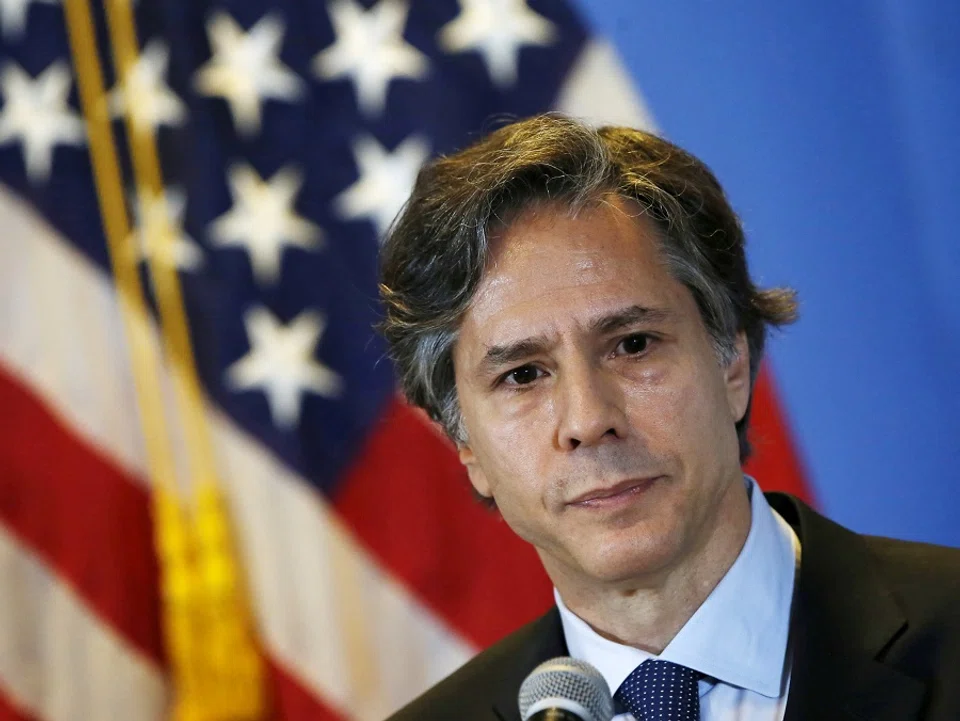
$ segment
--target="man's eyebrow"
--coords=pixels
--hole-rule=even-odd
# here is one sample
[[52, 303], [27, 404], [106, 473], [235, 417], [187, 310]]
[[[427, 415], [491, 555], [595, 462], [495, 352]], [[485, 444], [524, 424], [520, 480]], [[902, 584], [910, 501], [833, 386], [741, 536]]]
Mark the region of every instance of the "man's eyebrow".
[[479, 363], [478, 370], [482, 373], [489, 372], [503, 366], [512, 364], [543, 352], [548, 347], [548, 341], [544, 336], [523, 339], [512, 343], [490, 346]]
[[[503, 366], [513, 364], [544, 352], [549, 347], [549, 340], [544, 336], [524, 338], [515, 342], [488, 347], [478, 366], [479, 373], [487, 373]], [[664, 322], [674, 315], [668, 310], [660, 308], [651, 308], [638, 305], [634, 305], [593, 320], [588, 327], [589, 331], [602, 335], [610, 334], [622, 329], [644, 323]]]
[[655, 323], [667, 321], [673, 316], [672, 312], [663, 308], [654, 308], [638, 305], [634, 305], [600, 317], [591, 322], [589, 327], [591, 331], [603, 335], [610, 334], [628, 327], [644, 323]]

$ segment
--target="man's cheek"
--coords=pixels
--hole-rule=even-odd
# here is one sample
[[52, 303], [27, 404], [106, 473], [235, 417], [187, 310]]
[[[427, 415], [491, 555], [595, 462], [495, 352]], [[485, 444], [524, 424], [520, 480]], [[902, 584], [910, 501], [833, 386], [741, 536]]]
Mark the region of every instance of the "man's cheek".
[[697, 398], [696, 389], [692, 387], [663, 384], [636, 390], [628, 399], [628, 415], [635, 432], [641, 435], [653, 450], [665, 444], [675, 444], [680, 441], [685, 427], [690, 424], [689, 415], [697, 412], [694, 406], [701, 401]]

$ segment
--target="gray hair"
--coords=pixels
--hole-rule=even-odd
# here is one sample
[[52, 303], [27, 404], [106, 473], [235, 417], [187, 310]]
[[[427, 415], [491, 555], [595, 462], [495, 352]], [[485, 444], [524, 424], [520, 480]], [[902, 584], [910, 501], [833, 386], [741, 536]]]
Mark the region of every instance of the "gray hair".
[[[715, 177], [700, 160], [656, 135], [628, 128], [608, 127], [594, 129], [572, 119], [550, 113], [503, 127], [466, 149], [428, 164], [419, 174], [413, 193], [388, 235], [381, 254], [381, 294], [386, 314], [379, 327], [388, 343], [404, 393], [412, 404], [422, 407], [459, 444], [467, 441], [456, 389], [453, 354], [460, 324], [486, 269], [490, 253], [490, 233], [504, 228], [523, 210], [548, 201], [574, 212], [615, 195], [635, 202], [661, 232], [661, 252], [669, 273], [692, 292], [721, 364], [727, 365], [736, 358], [736, 335], [743, 331], [749, 347], [751, 385], [757, 376], [768, 327], [791, 323], [796, 317], [795, 292], [781, 288], [762, 290], [753, 285], [747, 268], [742, 227]], [[750, 406], [737, 426], [741, 462], [751, 454], [746, 435]]]

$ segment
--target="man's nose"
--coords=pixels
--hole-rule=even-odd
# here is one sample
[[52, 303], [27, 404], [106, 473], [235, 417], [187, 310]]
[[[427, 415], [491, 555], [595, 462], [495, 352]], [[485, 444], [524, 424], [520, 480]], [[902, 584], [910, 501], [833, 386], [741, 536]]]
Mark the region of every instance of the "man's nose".
[[589, 446], [609, 440], [626, 437], [627, 429], [626, 417], [623, 405], [623, 393], [614, 380], [607, 375], [602, 368], [584, 367], [562, 373], [558, 387], [559, 396], [557, 400], [558, 417], [557, 446], [563, 450], [573, 450], [583, 445]]

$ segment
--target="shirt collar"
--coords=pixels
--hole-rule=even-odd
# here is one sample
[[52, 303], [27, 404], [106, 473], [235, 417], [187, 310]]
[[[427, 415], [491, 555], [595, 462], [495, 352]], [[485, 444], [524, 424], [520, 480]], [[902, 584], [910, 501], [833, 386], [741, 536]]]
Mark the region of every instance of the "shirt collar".
[[[721, 682], [774, 698], [781, 696], [787, 667], [786, 656], [791, 604], [799, 555], [799, 541], [792, 529], [769, 505], [753, 479], [744, 477], [751, 504], [751, 527], [742, 550], [728, 571], [704, 602], [664, 650], [659, 658], [692, 668]], [[603, 638], [566, 607], [555, 588], [554, 593], [570, 655], [595, 665], [614, 692], [639, 664], [654, 656], [644, 651]]]

